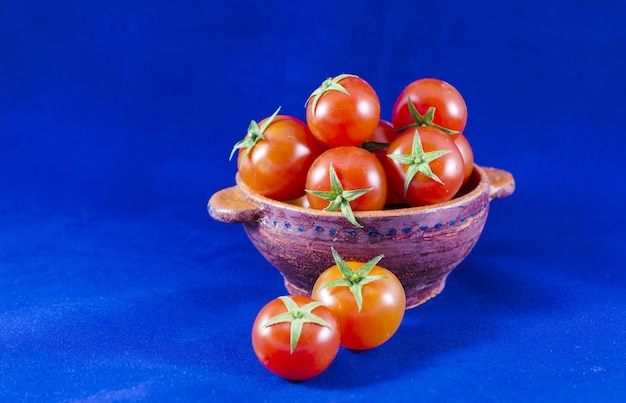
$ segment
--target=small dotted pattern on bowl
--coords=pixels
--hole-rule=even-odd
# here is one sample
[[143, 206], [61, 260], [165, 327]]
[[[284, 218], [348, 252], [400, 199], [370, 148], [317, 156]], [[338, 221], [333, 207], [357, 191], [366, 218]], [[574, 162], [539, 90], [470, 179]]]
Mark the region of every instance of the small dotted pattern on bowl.
[[382, 225], [382, 222], [378, 223], [376, 228], [367, 228], [363, 229], [358, 227], [348, 228], [344, 225], [337, 225], [335, 221], [328, 223], [323, 222], [301, 223], [300, 215], [293, 217], [286, 216], [282, 217], [263, 218], [260, 224], [268, 231], [275, 231], [296, 236], [302, 235], [313, 238], [349, 241], [353, 238], [362, 238], [367, 237], [373, 240], [384, 239], [395, 239], [401, 237], [409, 237], [421, 236], [426, 232], [430, 233], [452, 227], [457, 227], [469, 224], [473, 218], [482, 213], [488, 206], [488, 202], [484, 202], [475, 209], [462, 214], [458, 218], [442, 221], [425, 220], [413, 223], [409, 222], [405, 225], [387, 226]]

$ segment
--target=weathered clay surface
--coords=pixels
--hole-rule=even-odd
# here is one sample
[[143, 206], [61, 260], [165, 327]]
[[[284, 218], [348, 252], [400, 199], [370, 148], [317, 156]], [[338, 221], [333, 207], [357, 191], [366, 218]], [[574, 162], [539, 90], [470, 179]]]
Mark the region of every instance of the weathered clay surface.
[[393, 271], [404, 285], [407, 297], [407, 309], [416, 306], [439, 294], [444, 287], [447, 276], [473, 249], [485, 225], [491, 200], [508, 196], [514, 191], [514, 181], [511, 173], [493, 168], [483, 168], [476, 166], [473, 176], [462, 194], [452, 201], [431, 206], [355, 213], [363, 228], [356, 228], [339, 213], [314, 210], [275, 201], [260, 196], [252, 192], [238, 179], [237, 186], [217, 192], [208, 203], [209, 214], [217, 220], [243, 224], [247, 235], [258, 250], [284, 276], [286, 289], [293, 294], [309, 295], [316, 279], [323, 270], [334, 264], [330, 250], [333, 246], [345, 260], [366, 261], [380, 254], [385, 255], [379, 264]]

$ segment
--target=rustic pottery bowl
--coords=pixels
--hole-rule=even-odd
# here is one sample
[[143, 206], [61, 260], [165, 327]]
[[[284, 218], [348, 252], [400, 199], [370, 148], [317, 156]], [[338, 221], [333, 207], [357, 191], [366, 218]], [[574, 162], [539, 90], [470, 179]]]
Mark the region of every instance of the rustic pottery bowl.
[[395, 273], [405, 288], [408, 309], [423, 303], [440, 293], [444, 287], [447, 276], [470, 252], [477, 242], [486, 222], [491, 200], [505, 197], [513, 193], [515, 186], [513, 176], [507, 171], [475, 165], [472, 177], [453, 200], [428, 206], [391, 209], [355, 213], [356, 219], [364, 228], [354, 227], [341, 213], [310, 209], [299, 205], [272, 200], [254, 192], [237, 177], [237, 185], [216, 192], [210, 199], [207, 206], [210, 216], [219, 221], [242, 224], [253, 245], [282, 275], [288, 292], [295, 295], [309, 295], [319, 274], [334, 263], [331, 253], [331, 246], [346, 260], [367, 261], [380, 254], [385, 254], [379, 264]]

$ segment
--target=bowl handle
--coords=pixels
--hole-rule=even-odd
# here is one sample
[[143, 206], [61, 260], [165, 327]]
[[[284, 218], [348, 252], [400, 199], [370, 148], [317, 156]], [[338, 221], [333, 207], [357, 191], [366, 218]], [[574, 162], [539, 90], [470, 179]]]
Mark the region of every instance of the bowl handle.
[[490, 187], [490, 192], [489, 196], [491, 200], [503, 198], [512, 194], [515, 189], [515, 182], [513, 176], [510, 172], [496, 168], [486, 167], [482, 167], [489, 179]]
[[237, 186], [226, 188], [215, 193], [208, 201], [207, 208], [209, 215], [216, 220], [229, 223], [243, 223], [256, 221], [261, 215], [261, 209], [257, 205], [252, 203], [243, 197]]

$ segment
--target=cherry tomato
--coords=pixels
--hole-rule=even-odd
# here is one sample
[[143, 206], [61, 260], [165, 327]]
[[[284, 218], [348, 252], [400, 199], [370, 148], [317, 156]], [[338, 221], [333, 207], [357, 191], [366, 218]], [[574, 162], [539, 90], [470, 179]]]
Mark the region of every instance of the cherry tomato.
[[[401, 131], [414, 125], [433, 125], [441, 129], [446, 129], [456, 132], [449, 135], [454, 138], [464, 130], [467, 120], [467, 109], [465, 101], [457, 89], [447, 82], [433, 78], [424, 78], [415, 81], [406, 86], [397, 98], [392, 110], [392, 124], [396, 129]], [[429, 108], [434, 107], [434, 114], [431, 122], [416, 122], [410, 111], [409, 99], [421, 116], [427, 115]]]
[[360, 227], [360, 225], [354, 218], [351, 211], [379, 210], [384, 207], [387, 193], [387, 178], [383, 167], [379, 160], [370, 152], [362, 148], [353, 146], [344, 146], [329, 149], [322, 153], [312, 164], [307, 174], [306, 183], [307, 197], [311, 208], [334, 211], [341, 210], [344, 214], [355, 226]]
[[395, 275], [390, 271], [377, 265], [383, 256], [379, 256], [366, 263], [351, 261], [344, 261], [334, 249], [332, 250], [336, 265], [330, 267], [321, 274], [314, 285], [312, 292], [312, 298], [321, 302], [330, 309], [338, 320], [341, 331], [341, 345], [347, 348], [355, 350], [365, 350], [374, 348], [381, 345], [392, 337], [396, 332], [402, 321], [406, 307], [406, 298], [403, 286]]
[[465, 167], [461, 153], [450, 136], [433, 127], [424, 126], [406, 131], [389, 145], [386, 167], [390, 184], [397, 193], [403, 195], [405, 203], [414, 206], [427, 205], [452, 199], [462, 185]]
[[252, 343], [255, 354], [261, 363], [271, 372], [286, 379], [297, 381], [309, 379], [320, 374], [329, 367], [338, 352], [341, 338], [337, 321], [329, 309], [311, 298], [300, 296], [283, 296], [271, 301], [260, 310], [254, 322], [252, 329]]
[[[365, 145], [371, 144], [376, 147], [371, 148], [371, 152], [378, 157], [381, 162], [386, 159], [386, 151], [389, 144], [399, 135], [394, 128], [391, 123], [385, 120], [380, 120], [377, 126], [371, 136], [366, 140]], [[384, 146], [385, 143], [387, 146]]]
[[[387, 158], [387, 152], [388, 146], [398, 135], [391, 123], [385, 120], [380, 120], [378, 125], [373, 133], [363, 146], [370, 150], [379, 160], [384, 165]], [[388, 186], [386, 201], [385, 205], [394, 205], [402, 203], [402, 197], [396, 194], [391, 186]], [[382, 145], [387, 144], [387, 147]]]
[[283, 115], [277, 115], [278, 109], [274, 115], [262, 120], [259, 124], [252, 121], [245, 137], [234, 146], [233, 151], [239, 149], [238, 160], [239, 173], [244, 183], [258, 193], [272, 199], [285, 201], [304, 196], [306, 175], [311, 164], [323, 151], [323, 147], [310, 132], [306, 124], [295, 117]]
[[323, 82], [319, 88], [311, 94], [306, 105], [306, 120], [311, 131], [318, 140], [329, 147], [346, 146], [355, 146], [359, 145], [369, 138], [378, 124], [380, 116], [380, 103], [377, 94], [368, 82], [358, 76], [343, 74], [333, 78], [330, 78]]
[[462, 155], [464, 162], [464, 168], [465, 166], [463, 184], [465, 184], [469, 179], [473, 171], [474, 160], [473, 151], [469, 142], [462, 132], [454, 141]]

